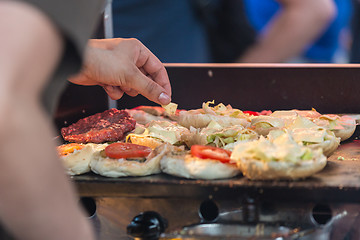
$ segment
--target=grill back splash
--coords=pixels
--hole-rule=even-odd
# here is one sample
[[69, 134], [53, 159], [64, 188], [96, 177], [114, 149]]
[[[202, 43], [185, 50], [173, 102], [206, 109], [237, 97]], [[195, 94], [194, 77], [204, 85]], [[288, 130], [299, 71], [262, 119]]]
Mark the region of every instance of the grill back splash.
[[[345, 239], [360, 239], [358, 227], [360, 223], [360, 143], [357, 139], [358, 129], [352, 138], [343, 144], [330, 158], [324, 170], [308, 179], [299, 181], [250, 181], [241, 176], [231, 179], [211, 181], [203, 180], [190, 180], [172, 177], [162, 174], [138, 178], [107, 178], [92, 174], [86, 174], [70, 178], [75, 182], [83, 205], [88, 212], [89, 219], [94, 225], [99, 239], [179, 239]], [[357, 118], [360, 111], [360, 89], [357, 85], [360, 77], [360, 65], [338, 65], [238, 64], [166, 64], [173, 90], [172, 101], [178, 104], [180, 109], [201, 108], [201, 102], [214, 100], [218, 103], [230, 104], [234, 107], [243, 110], [259, 111], [264, 110], [315, 109], [321, 113], [349, 113]], [[97, 112], [103, 111], [107, 108], [108, 98], [100, 87], [79, 87], [71, 85], [64, 94], [54, 119], [58, 129]], [[132, 108], [141, 105], [156, 105], [141, 96], [133, 97], [125, 96], [117, 102], [119, 109]], [[131, 232], [132, 236], [127, 235], [127, 231]]]

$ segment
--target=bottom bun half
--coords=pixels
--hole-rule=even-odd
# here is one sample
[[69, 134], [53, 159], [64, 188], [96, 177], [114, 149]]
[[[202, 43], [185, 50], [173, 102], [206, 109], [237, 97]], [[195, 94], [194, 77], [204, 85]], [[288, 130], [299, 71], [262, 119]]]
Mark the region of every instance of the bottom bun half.
[[163, 156], [160, 162], [160, 166], [162, 171], [170, 175], [186, 178], [195, 179], [222, 179], [231, 178], [241, 173], [240, 172], [236, 165], [232, 164], [221, 163], [220, 161], [208, 159], [201, 159], [193, 156], [189, 153], [177, 153], [171, 152]]
[[[90, 162], [94, 156], [95, 153], [103, 149], [108, 145], [106, 144], [97, 144], [89, 143], [82, 146], [84, 147], [80, 150], [77, 150], [72, 153], [69, 154], [64, 156], [60, 156], [60, 160], [61, 160], [67, 174], [70, 175], [78, 175], [90, 172]], [[64, 146], [65, 147], [69, 144], [65, 144], [61, 146], [58, 147], [60, 148]], [[81, 145], [83, 144], [78, 144]]]
[[153, 150], [151, 154], [142, 162], [134, 160], [128, 160], [123, 158], [119, 159], [115, 159], [107, 157], [103, 157], [100, 151], [94, 154], [94, 156], [91, 161], [90, 164], [91, 169], [93, 172], [103, 176], [110, 177], [115, 177], [138, 176], [145, 176], [160, 173], [160, 160], [163, 156], [166, 153], [167, 149], [162, 148], [158, 148]]
[[275, 161], [265, 162], [257, 160], [251, 159], [241, 159], [237, 163], [243, 174], [245, 176], [250, 179], [255, 180], [273, 180], [277, 179], [292, 180], [302, 179], [310, 176], [322, 170], [326, 166], [327, 160], [326, 156], [321, 155], [315, 160], [304, 161], [300, 163], [280, 162]]

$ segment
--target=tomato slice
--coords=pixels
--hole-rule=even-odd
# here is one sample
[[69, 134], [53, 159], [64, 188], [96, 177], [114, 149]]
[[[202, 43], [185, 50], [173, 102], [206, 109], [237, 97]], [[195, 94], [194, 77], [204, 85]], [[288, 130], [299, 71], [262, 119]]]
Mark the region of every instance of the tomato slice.
[[191, 147], [191, 154], [199, 158], [206, 159], [212, 159], [217, 160], [223, 163], [230, 163], [230, 159], [231, 151], [216, 147], [199, 145], [194, 145], [192, 146]]
[[105, 148], [105, 153], [109, 158], [113, 158], [117, 159], [122, 158], [130, 158], [147, 157], [152, 151], [152, 149], [148, 147], [140, 145], [129, 143], [114, 143], [112, 144], [111, 144]]
[[250, 111], [243, 111], [243, 113], [247, 113], [247, 114], [255, 116], [259, 116], [259, 113], [258, 112]]

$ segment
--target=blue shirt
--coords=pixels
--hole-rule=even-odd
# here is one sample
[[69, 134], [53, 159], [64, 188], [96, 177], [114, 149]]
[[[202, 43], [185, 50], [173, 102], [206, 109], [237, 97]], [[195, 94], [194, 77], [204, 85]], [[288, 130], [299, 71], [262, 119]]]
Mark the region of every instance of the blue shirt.
[[[351, 0], [333, 0], [337, 8], [337, 15], [325, 31], [313, 44], [309, 46], [304, 54], [305, 57], [315, 62], [332, 62], [335, 53], [339, 47], [339, 35], [342, 29], [348, 26], [351, 14]], [[246, 12], [248, 16], [250, 22], [254, 27], [257, 31], [261, 31], [273, 16], [281, 7], [275, 0], [244, 0]]]
[[204, 28], [196, 16], [190, 0], [113, 0], [113, 15], [114, 37], [120, 37], [127, 38], [132, 37], [138, 39], [158, 57], [162, 62], [179, 63], [202, 63], [210, 62], [210, 56], [206, 33]]

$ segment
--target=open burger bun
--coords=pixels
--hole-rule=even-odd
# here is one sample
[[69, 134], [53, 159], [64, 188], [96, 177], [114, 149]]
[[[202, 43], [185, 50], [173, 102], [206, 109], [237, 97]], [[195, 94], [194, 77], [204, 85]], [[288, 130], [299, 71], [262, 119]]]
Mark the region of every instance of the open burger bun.
[[285, 162], [262, 162], [257, 160], [251, 159], [241, 159], [238, 164], [244, 176], [252, 180], [263, 180], [284, 179], [293, 180], [302, 179], [308, 177], [321, 170], [325, 167], [327, 160], [325, 156], [319, 156], [318, 158], [310, 161], [306, 161], [300, 164], [297, 164]]
[[333, 114], [325, 114], [320, 117], [314, 120], [314, 122], [318, 125], [328, 129], [334, 132], [336, 137], [340, 137], [342, 142], [348, 139], [352, 136], [356, 129], [356, 120], [350, 116], [346, 115], [341, 116]]
[[104, 156], [101, 151], [97, 151], [91, 161], [90, 164], [91, 169], [93, 172], [103, 176], [110, 177], [115, 177], [138, 176], [145, 176], [160, 173], [160, 160], [165, 153], [167, 149], [163, 148], [157, 148], [151, 152], [149, 156], [144, 160], [146, 161], [129, 160], [121, 158], [122, 159], [115, 159]]
[[239, 169], [237, 168], [235, 164], [229, 164], [220, 162], [220, 161], [208, 159], [201, 159], [193, 156], [187, 151], [177, 151], [172, 150], [163, 156], [160, 162], [160, 167], [163, 172], [174, 176], [192, 179], [221, 179], [232, 178], [240, 173]]
[[72, 148], [72, 152], [65, 155], [60, 153], [60, 159], [62, 162], [68, 175], [79, 175], [85, 173], [90, 172], [90, 165], [89, 167], [90, 162], [93, 157], [95, 152], [104, 149], [108, 144], [91, 144], [93, 143], [83, 144], [72, 143], [68, 144], [64, 144], [57, 147], [58, 152], [67, 151], [66, 149]]
[[150, 148], [154, 149], [165, 142], [171, 144], [180, 146], [185, 145], [185, 141], [190, 134], [190, 130], [180, 125], [175, 122], [159, 121], [152, 121], [143, 128], [142, 133], [135, 134], [137, 133], [132, 133], [127, 136], [126, 141], [136, 144], [150, 147]]
[[232, 152], [231, 159], [236, 162], [243, 175], [252, 180], [269, 180], [284, 179], [295, 180], [308, 177], [323, 169], [327, 162], [327, 158], [324, 156], [321, 148], [314, 149], [295, 142], [291, 135], [287, 133], [285, 133], [274, 139], [266, 139], [262, 137], [258, 140], [250, 142], [246, 142], [237, 144]]
[[183, 126], [188, 128], [192, 127], [197, 128], [203, 128], [208, 126], [210, 122], [214, 121], [221, 125], [221, 126], [226, 127], [236, 125], [240, 125], [244, 127], [249, 127], [250, 123], [249, 115], [245, 114], [241, 110], [232, 108], [230, 105], [225, 106], [225, 105], [221, 103], [215, 106], [210, 106], [210, 104], [214, 104], [214, 101], [210, 101], [202, 103], [202, 108], [193, 110], [185, 111], [181, 111], [179, 114], [178, 123]]
[[151, 122], [152, 121], [172, 121], [159, 115], [153, 115], [142, 110], [134, 109], [126, 109], [125, 111], [132, 117], [136, 120], [136, 123], [140, 124], [145, 125]]
[[356, 120], [350, 116], [344, 115], [345, 116], [341, 116], [339, 121], [339, 126], [338, 126], [332, 131], [334, 132], [336, 136], [341, 138], [341, 141], [344, 141], [350, 138], [354, 133], [356, 129]]
[[181, 125], [185, 127], [190, 128], [191, 126], [195, 128], [203, 128], [208, 126], [208, 125], [211, 121], [215, 121], [222, 126], [225, 127], [236, 125], [240, 125], [246, 127], [248, 127], [250, 124], [248, 120], [244, 118], [238, 118], [227, 116], [214, 115], [208, 114], [204, 114], [200, 113], [196, 110], [191, 110], [189, 111], [183, 111], [179, 113], [179, 117], [178, 122]]

